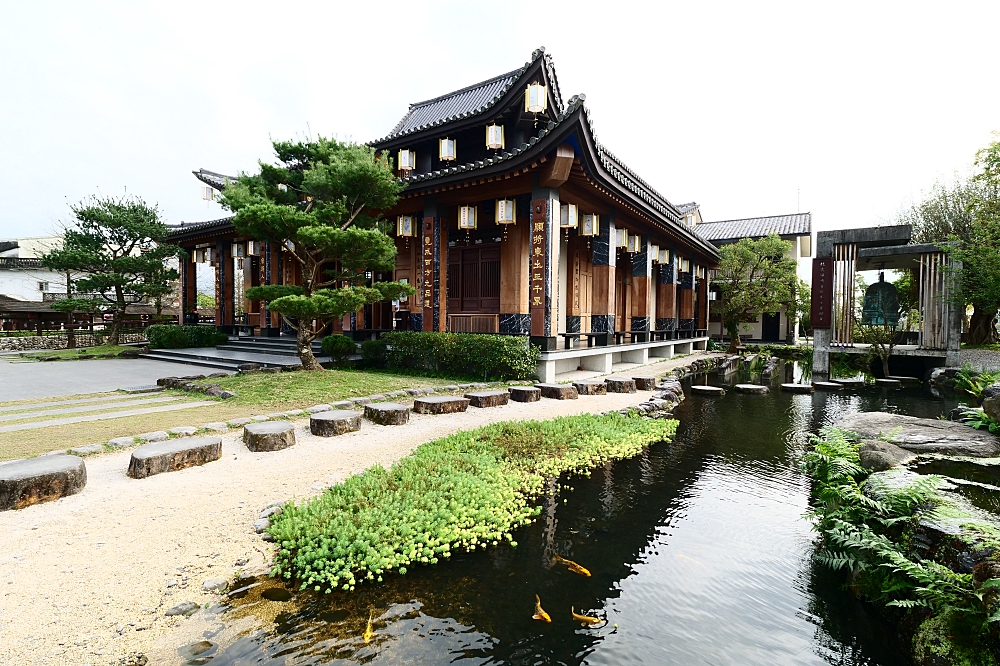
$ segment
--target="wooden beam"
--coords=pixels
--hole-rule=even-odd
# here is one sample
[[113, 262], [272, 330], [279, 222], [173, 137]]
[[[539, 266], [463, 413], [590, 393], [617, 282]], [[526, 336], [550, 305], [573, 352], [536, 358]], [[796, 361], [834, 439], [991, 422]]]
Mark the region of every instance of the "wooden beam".
[[553, 160], [541, 170], [540, 175], [539, 186], [547, 188], [557, 188], [563, 185], [569, 178], [572, 169], [575, 152], [571, 145], [567, 143], [563, 143], [558, 146], [554, 153]]

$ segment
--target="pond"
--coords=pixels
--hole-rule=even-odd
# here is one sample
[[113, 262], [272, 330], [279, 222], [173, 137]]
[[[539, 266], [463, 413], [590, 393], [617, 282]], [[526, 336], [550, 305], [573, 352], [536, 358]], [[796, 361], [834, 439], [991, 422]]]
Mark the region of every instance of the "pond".
[[[936, 419], [962, 400], [935, 396], [924, 387], [889, 390], [869, 387], [809, 395], [784, 394], [774, 385], [769, 396], [743, 395], [731, 391], [721, 398], [690, 396], [674, 411], [681, 424], [674, 442], [651, 446], [644, 455], [597, 470], [590, 478], [565, 479], [545, 501], [540, 519], [516, 533], [517, 549], [503, 546], [460, 556], [434, 567], [420, 567], [355, 592], [326, 595], [284, 594], [268, 582], [250, 588], [216, 613], [227, 629], [204, 637], [219, 644], [188, 663], [233, 664], [763, 664], [906, 665], [894, 644], [895, 631], [872, 608], [841, 589], [841, 579], [810, 562], [814, 536], [804, 518], [810, 487], [797, 465], [811, 433], [849, 412], [883, 410]], [[591, 628], [572, 620], [571, 609], [603, 620]], [[532, 620], [537, 594], [552, 623]], [[555, 554], [588, 568], [589, 578], [572, 571]], [[361, 638], [371, 615], [375, 636], [367, 643]], [[711, 375], [707, 382], [725, 386], [725, 378]], [[790, 364], [781, 373], [796, 372]]]

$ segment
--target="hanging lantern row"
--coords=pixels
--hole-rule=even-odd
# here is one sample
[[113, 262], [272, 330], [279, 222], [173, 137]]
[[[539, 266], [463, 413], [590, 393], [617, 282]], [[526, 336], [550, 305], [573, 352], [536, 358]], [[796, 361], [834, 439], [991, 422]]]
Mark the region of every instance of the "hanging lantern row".
[[658, 254], [658, 263], [663, 265], [670, 263], [669, 250], [665, 249], [659, 249]]
[[562, 204], [560, 207], [560, 227], [565, 229], [576, 228], [578, 227], [578, 207], [574, 204]]
[[536, 82], [528, 85], [526, 89], [525, 98], [525, 111], [532, 113], [543, 113], [547, 107], [547, 93], [546, 86]]
[[682, 258], [678, 258], [678, 271], [683, 273], [690, 272], [690, 260]]
[[623, 249], [627, 247], [628, 238], [629, 236], [627, 230], [624, 228], [617, 228], [615, 231], [615, 247]]
[[578, 235], [583, 236], [597, 236], [599, 233], [599, 218], [598, 214], [590, 213], [585, 213], [582, 220], [582, 224], [578, 230]]
[[439, 159], [443, 161], [453, 161], [457, 158], [456, 147], [456, 140], [448, 138], [439, 139]]
[[516, 205], [514, 200], [502, 199], [496, 200], [496, 213], [495, 218], [497, 224], [516, 224]]
[[659, 246], [651, 243], [649, 246], [649, 254], [653, 263], [659, 263]]
[[235, 258], [242, 258], [252, 256], [260, 256], [261, 252], [261, 242], [254, 240], [249, 240], [232, 243], [232, 256]]
[[642, 249], [642, 236], [634, 234], [629, 234], [627, 241], [627, 251], [630, 253], [639, 253]]
[[192, 257], [193, 263], [211, 263], [214, 259], [214, 255], [212, 247], [206, 247], [204, 248], [197, 248]]
[[488, 149], [495, 150], [502, 150], [505, 146], [504, 133], [504, 129], [502, 125], [497, 125], [495, 123], [486, 127], [486, 145]]
[[415, 228], [414, 217], [410, 215], [400, 215], [397, 219], [397, 236], [404, 237], [411, 237], [415, 235]]
[[398, 154], [398, 169], [406, 173], [416, 168], [416, 160], [415, 151], [407, 149], [401, 149]]
[[459, 229], [466, 230], [473, 230], [477, 228], [477, 206], [461, 206], [459, 210]]

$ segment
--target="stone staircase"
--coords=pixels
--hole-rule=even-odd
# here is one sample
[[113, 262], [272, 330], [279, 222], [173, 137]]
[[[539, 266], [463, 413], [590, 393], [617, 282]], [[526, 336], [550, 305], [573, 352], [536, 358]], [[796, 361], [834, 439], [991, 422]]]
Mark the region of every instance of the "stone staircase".
[[[226, 371], [237, 371], [240, 365], [253, 363], [263, 367], [272, 367], [283, 368], [298, 367], [300, 363], [294, 338], [259, 338], [231, 336], [226, 343], [213, 347], [178, 349], [163, 349], [149, 350], [141, 358], [194, 365]], [[329, 361], [328, 357], [323, 356], [319, 340], [312, 344], [314, 354], [321, 363]]]

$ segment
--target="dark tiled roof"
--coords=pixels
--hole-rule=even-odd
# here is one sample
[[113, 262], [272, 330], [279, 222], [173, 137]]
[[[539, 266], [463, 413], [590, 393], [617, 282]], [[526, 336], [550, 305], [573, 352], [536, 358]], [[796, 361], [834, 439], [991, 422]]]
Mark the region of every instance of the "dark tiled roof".
[[708, 241], [715, 241], [734, 240], [744, 238], [759, 238], [775, 233], [781, 236], [803, 236], [811, 234], [811, 212], [794, 214], [710, 222], [704, 222], [696, 225], [694, 229], [699, 236]]
[[224, 190], [228, 182], [235, 182], [238, 178], [221, 174], [203, 169], [192, 172], [199, 180], [209, 185], [215, 189], [220, 191]]
[[679, 212], [684, 215], [695, 210], [699, 208], [699, 204], [695, 202], [688, 202], [690, 203], [678, 204], [676, 206]]
[[482, 113], [493, 106], [539, 58], [543, 58], [547, 76], [552, 86], [552, 91], [557, 102], [557, 113], [562, 112], [562, 100], [550, 55], [541, 47], [533, 52], [530, 61], [520, 68], [447, 94], [421, 102], [411, 104], [408, 111], [388, 135], [371, 143], [376, 144], [404, 135]]
[[0, 294], [0, 312], [51, 312], [52, 310], [48, 303], [32, 301], [23, 301]]
[[232, 216], [227, 217], [214, 220], [195, 222], [184, 222], [174, 225], [167, 224], [170, 236], [188, 232], [219, 227], [223, 227], [232, 223]]

